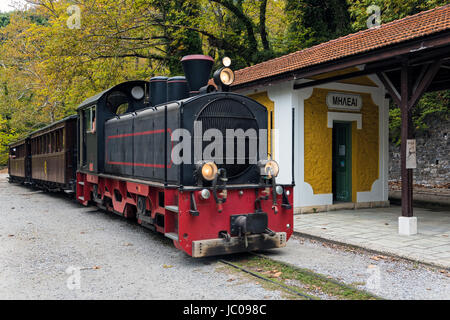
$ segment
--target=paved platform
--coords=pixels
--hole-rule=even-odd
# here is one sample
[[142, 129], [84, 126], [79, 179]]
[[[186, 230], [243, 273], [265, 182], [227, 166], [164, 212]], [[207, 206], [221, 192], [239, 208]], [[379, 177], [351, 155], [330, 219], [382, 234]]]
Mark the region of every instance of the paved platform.
[[317, 237], [328, 240], [348, 244], [413, 260], [445, 268], [450, 270], [450, 211], [442, 211], [435, 209], [414, 208], [414, 214], [418, 219], [418, 234], [410, 236], [398, 235], [398, 218], [401, 214], [401, 206], [392, 206], [388, 208], [345, 210], [295, 215], [294, 220], [294, 229], [297, 234]]

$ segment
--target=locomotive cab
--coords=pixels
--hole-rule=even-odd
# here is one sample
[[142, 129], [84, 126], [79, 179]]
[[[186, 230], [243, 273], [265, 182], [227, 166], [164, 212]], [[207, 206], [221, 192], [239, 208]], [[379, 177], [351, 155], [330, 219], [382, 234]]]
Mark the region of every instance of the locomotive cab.
[[118, 117], [126, 113], [133, 112], [144, 108], [148, 106], [148, 97], [145, 93], [148, 89], [148, 82], [144, 81], [129, 81], [115, 86], [96, 95], [84, 101], [77, 109], [79, 117], [78, 124], [78, 139], [79, 143], [78, 152], [78, 169], [81, 170], [95, 173], [104, 172], [104, 127], [106, 120]]

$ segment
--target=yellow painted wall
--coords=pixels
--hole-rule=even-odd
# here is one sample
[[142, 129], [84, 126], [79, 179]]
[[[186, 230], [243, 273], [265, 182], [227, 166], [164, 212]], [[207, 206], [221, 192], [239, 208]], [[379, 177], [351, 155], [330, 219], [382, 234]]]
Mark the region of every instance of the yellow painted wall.
[[[327, 95], [330, 91], [337, 92], [352, 93], [361, 95], [363, 102], [363, 106], [359, 113], [362, 113], [362, 129], [358, 130], [354, 121], [352, 125], [352, 201], [356, 203], [356, 192], [370, 191], [373, 183], [379, 177], [379, 133], [378, 129], [379, 123], [378, 108], [372, 100], [370, 94], [365, 93], [331, 90], [314, 88], [312, 96], [304, 102], [304, 127], [305, 131], [304, 150], [305, 155], [304, 164], [305, 182], [311, 185], [315, 194], [327, 194], [332, 193], [332, 129], [327, 127], [327, 116], [328, 108], [326, 104], [326, 99]], [[334, 112], [349, 112], [343, 111], [331, 110]]]
[[[262, 92], [254, 94], [248, 96], [266, 107], [268, 112], [268, 154], [271, 159], [272, 157], [272, 129], [275, 127], [274, 122], [274, 103], [268, 96], [267, 92]], [[271, 112], [272, 114], [272, 124], [271, 121]]]
[[326, 97], [329, 90], [318, 89], [314, 89], [312, 96], [308, 99], [304, 101], [304, 180], [312, 187], [314, 194], [327, 194], [332, 193], [332, 129], [327, 127], [327, 116], [328, 108], [326, 104]]

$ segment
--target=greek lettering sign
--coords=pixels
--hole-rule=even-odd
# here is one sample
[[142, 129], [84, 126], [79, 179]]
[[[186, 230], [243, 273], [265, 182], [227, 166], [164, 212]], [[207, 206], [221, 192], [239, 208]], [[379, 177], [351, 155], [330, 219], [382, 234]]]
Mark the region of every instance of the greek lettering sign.
[[360, 111], [362, 106], [362, 98], [360, 95], [332, 92], [327, 95], [327, 99], [326, 101], [329, 109], [345, 110], [352, 111]]

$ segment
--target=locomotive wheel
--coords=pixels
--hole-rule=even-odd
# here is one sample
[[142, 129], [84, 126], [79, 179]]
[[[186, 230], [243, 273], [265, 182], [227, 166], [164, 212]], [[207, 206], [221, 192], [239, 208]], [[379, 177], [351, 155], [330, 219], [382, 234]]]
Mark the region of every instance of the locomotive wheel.
[[111, 198], [105, 197], [105, 202], [104, 200], [105, 204], [106, 210], [112, 212], [114, 211], [113, 207], [113, 203]]
[[144, 216], [148, 215], [148, 213], [146, 209], [146, 198], [141, 196], [138, 197], [137, 206], [137, 211], [138, 215], [144, 215]]
[[93, 185], [93, 189], [92, 193], [93, 199], [94, 201], [101, 204], [102, 202], [100, 198], [99, 199], [98, 190], [98, 185]]

